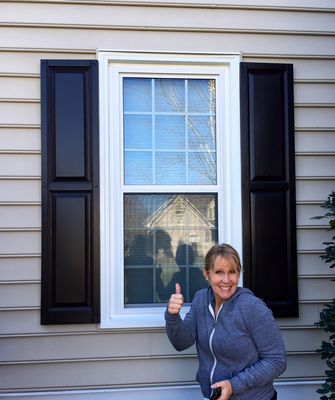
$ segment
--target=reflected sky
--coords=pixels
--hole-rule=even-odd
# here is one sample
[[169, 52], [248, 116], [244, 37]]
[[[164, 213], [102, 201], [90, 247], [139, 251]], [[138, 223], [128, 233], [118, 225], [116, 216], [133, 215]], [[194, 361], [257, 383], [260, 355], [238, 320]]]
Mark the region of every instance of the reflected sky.
[[175, 79], [123, 78], [123, 98], [124, 162], [124, 177], [126, 185], [181, 185], [185, 184], [196, 185], [207, 185], [216, 184], [216, 114], [215, 79]]

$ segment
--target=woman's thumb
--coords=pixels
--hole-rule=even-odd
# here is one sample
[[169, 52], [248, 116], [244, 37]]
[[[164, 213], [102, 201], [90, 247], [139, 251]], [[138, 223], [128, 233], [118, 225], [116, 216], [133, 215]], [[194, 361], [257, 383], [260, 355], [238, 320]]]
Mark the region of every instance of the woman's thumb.
[[181, 294], [181, 288], [179, 283], [176, 283], [175, 286], [175, 294]]

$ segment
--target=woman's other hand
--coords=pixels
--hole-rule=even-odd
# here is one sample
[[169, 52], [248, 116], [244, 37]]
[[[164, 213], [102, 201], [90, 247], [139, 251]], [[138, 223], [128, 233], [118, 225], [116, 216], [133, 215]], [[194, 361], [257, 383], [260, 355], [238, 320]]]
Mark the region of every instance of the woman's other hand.
[[226, 380], [215, 383], [210, 387], [213, 389], [220, 387], [221, 387], [221, 396], [217, 399], [220, 400], [228, 400], [232, 395], [233, 394], [232, 387], [229, 380]]
[[175, 293], [171, 295], [170, 299], [168, 303], [168, 313], [171, 315], [175, 315], [179, 314], [182, 307], [184, 303], [184, 299], [182, 294], [181, 293], [181, 289], [180, 285], [176, 282], [175, 289]]

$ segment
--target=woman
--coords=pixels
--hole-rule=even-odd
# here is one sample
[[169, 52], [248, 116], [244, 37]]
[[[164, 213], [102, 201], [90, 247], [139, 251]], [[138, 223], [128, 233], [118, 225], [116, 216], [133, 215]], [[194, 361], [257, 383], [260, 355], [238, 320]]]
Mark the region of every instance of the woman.
[[171, 295], [165, 315], [167, 334], [173, 346], [179, 351], [186, 349], [196, 343], [199, 362], [197, 377], [205, 400], [213, 396], [213, 390], [221, 388], [221, 395], [216, 399], [223, 400], [269, 400], [276, 399], [276, 393], [273, 387], [273, 380], [281, 374], [286, 368], [285, 348], [277, 325], [271, 312], [261, 300], [254, 296], [250, 290], [238, 286], [241, 265], [238, 253], [229, 244], [214, 245], [206, 255], [204, 275], [211, 287], [197, 291], [190, 310], [183, 321], [179, 314], [184, 302], [180, 286], [176, 283], [176, 292]]

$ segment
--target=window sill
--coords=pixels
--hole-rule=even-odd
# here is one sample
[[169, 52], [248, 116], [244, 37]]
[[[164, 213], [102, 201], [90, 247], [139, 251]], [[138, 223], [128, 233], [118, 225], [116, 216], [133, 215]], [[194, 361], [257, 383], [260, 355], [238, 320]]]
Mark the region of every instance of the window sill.
[[[132, 310], [123, 310], [126, 312], [123, 313], [112, 315], [111, 318], [102, 319], [100, 325], [100, 330], [115, 329], [130, 329], [153, 328], [165, 328], [165, 320], [164, 315], [166, 306], [158, 308], [152, 309], [137, 309], [136, 313]], [[190, 307], [184, 307], [181, 313], [181, 317], [184, 318]]]

